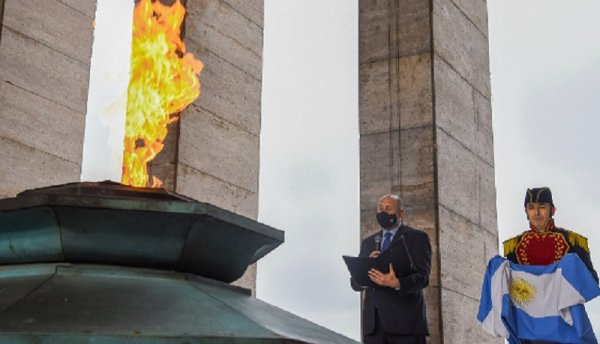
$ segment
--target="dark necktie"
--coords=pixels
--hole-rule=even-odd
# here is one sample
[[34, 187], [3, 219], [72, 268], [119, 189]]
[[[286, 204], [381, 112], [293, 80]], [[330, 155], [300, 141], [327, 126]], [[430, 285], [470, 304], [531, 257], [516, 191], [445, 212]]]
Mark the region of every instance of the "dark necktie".
[[391, 241], [392, 233], [390, 232], [386, 232], [384, 236], [384, 239], [382, 245], [382, 252], [388, 249], [390, 245]]

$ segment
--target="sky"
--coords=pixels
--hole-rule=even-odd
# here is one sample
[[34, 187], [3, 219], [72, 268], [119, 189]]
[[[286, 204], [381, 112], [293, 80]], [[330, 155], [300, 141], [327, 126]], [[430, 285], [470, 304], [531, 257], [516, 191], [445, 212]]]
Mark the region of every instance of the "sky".
[[126, 109], [132, 40], [132, 35], [125, 35], [121, 33], [132, 32], [134, 3], [120, 0], [103, 0], [97, 2], [96, 15], [94, 21], [94, 39], [93, 43], [85, 127], [81, 179], [87, 181], [108, 180], [121, 181], [125, 128]]
[[360, 336], [359, 294], [350, 289], [348, 273], [342, 260], [341, 255], [357, 255], [359, 246], [358, 121], [358, 33], [357, 28], [358, 8], [346, 0], [312, 0], [276, 1], [265, 0], [265, 17], [261, 135], [261, 159], [259, 189], [259, 221], [285, 231], [285, 243], [258, 263], [257, 297], [352, 338]]
[[[259, 298], [355, 339], [360, 335], [359, 296], [348, 286], [348, 273], [341, 259], [341, 255], [357, 255], [359, 244], [358, 68], [358, 2], [343, 0], [265, 0], [265, 7], [259, 221], [286, 231], [286, 242], [259, 262], [257, 293]], [[600, 184], [596, 177], [600, 168], [595, 138], [600, 127], [600, 112], [596, 103], [600, 96], [600, 3], [596, 0], [488, 0], [491, 79], [499, 238], [504, 241], [528, 228], [522, 205], [527, 187], [548, 186], [552, 189], [557, 210], [555, 218], [558, 226], [568, 228], [588, 237], [596, 270], [600, 270], [600, 230], [593, 224], [600, 205]], [[592, 323], [600, 324], [600, 299], [586, 305]]]
[[[562, 1], [558, 0], [489, 0], [490, 53], [492, 86], [492, 98], [499, 236], [503, 240], [515, 235], [528, 226], [521, 207], [526, 188], [536, 186], [550, 186], [557, 210], [555, 217], [557, 226], [573, 230], [588, 237], [595, 270], [600, 271], [600, 231], [594, 224], [600, 208], [600, 183], [597, 177], [600, 166], [600, 156], [596, 150], [600, 118], [598, 102], [600, 95], [600, 2], [593, 0]], [[600, 333], [600, 298], [586, 305], [590, 319], [595, 326], [596, 333]]]

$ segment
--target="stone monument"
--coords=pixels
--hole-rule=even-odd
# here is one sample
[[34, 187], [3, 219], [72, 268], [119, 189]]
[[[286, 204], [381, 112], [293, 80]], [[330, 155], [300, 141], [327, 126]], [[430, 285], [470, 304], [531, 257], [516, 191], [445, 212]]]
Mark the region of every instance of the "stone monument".
[[430, 285], [425, 291], [430, 332], [430, 343], [498, 343], [502, 342], [484, 333], [476, 319], [481, 284], [487, 260], [497, 253], [498, 247], [494, 169], [487, 16], [486, 0], [361, 0], [359, 24], [360, 48], [360, 132], [361, 238], [378, 230], [374, 216], [378, 197], [392, 191], [402, 196], [407, 212], [406, 222], [411, 226], [425, 230], [431, 239], [433, 252]]

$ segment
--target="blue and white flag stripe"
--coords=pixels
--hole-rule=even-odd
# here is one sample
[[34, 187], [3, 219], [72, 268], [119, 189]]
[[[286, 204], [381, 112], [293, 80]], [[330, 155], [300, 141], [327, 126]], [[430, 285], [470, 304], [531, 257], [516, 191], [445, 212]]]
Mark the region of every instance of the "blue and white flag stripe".
[[512, 343], [518, 343], [520, 339], [530, 339], [569, 343], [597, 343], [583, 304], [600, 294], [600, 289], [580, 258], [574, 254], [567, 254], [557, 263], [546, 266], [532, 266], [515, 264], [497, 255], [489, 261], [483, 284], [478, 317], [483, 327], [488, 333], [506, 338]]
[[496, 256], [489, 261], [486, 273], [483, 282], [478, 318], [484, 328], [488, 333], [506, 338], [510, 337], [508, 331], [502, 320], [502, 310], [506, 308], [505, 303], [509, 302], [507, 292], [510, 275], [508, 267], [509, 261], [499, 256]]

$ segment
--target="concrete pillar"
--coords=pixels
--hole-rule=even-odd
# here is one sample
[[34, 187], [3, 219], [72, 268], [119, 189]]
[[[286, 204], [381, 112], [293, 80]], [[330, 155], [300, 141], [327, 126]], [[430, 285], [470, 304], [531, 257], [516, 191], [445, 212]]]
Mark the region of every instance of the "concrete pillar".
[[433, 258], [430, 285], [425, 291], [431, 336], [430, 343], [498, 343], [502, 342], [485, 334], [476, 319], [481, 283], [487, 260], [497, 253], [497, 236], [492, 127], [486, 0], [360, 0], [360, 80], [361, 238], [378, 230], [374, 216], [377, 198], [390, 191], [402, 195], [407, 211], [406, 223], [429, 233], [433, 248]]
[[3, 15], [4, 9], [4, 1], [6, 0], [0, 0], [0, 41], [1, 43], [2, 26]]
[[4, 0], [0, 5], [3, 9], [0, 34], [0, 155], [0, 197], [12, 196], [25, 189], [78, 181], [80, 173], [85, 115], [96, 0], [34, 0], [28, 1]]
[[[204, 69], [201, 74], [201, 96], [182, 113], [179, 128], [175, 184], [176, 192], [207, 202], [247, 217], [257, 220], [258, 214], [259, 152], [262, 76], [263, 23], [263, 0], [187, 0], [187, 16], [185, 24], [185, 42], [188, 50], [204, 62]], [[256, 267], [254, 264], [236, 284], [255, 290]]]

